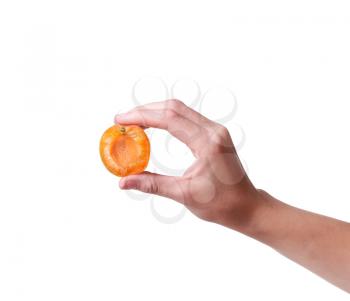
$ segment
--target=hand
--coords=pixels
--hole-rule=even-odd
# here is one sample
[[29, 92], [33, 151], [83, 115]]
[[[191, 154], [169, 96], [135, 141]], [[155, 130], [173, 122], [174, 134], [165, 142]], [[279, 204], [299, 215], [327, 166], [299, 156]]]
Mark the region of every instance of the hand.
[[258, 240], [270, 246], [282, 254], [350, 293], [350, 224], [345, 222], [296, 208], [279, 201], [262, 190], [256, 190], [248, 178], [240, 162], [228, 131], [225, 127], [209, 120], [177, 100], [170, 100], [163, 102], [153, 103], [138, 107], [125, 114], [116, 116], [116, 122], [122, 124], [136, 124], [146, 127], [153, 127], [167, 130], [191, 149], [196, 159], [181, 177], [160, 175], [147, 172], [137, 175], [132, 175], [121, 179], [120, 184], [121, 189], [134, 189], [171, 198], [183, 204], [199, 217], [206, 220], [218, 223], [241, 232]]
[[143, 192], [155, 194], [173, 199], [183, 204], [191, 211], [202, 219], [218, 223], [234, 228], [249, 224], [252, 215], [257, 207], [257, 197], [258, 193], [248, 178], [242, 166], [229, 133], [225, 127], [206, 118], [197, 112], [188, 107], [179, 100], [169, 100], [161, 102], [152, 103], [138, 107], [124, 114], [116, 115], [115, 122], [121, 124], [134, 124], [146, 127], [152, 127], [166, 130], [185, 144], [190, 148], [196, 159], [181, 177], [162, 175], [146, 172], [136, 175], [132, 175], [122, 178], [120, 182], [120, 189], [136, 189]]

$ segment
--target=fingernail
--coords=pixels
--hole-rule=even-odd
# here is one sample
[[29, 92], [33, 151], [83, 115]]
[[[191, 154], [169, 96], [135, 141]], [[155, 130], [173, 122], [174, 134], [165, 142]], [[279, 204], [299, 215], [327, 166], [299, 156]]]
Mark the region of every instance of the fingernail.
[[114, 119], [115, 123], [119, 123], [120, 120], [123, 119], [124, 114], [123, 113], [115, 115]]

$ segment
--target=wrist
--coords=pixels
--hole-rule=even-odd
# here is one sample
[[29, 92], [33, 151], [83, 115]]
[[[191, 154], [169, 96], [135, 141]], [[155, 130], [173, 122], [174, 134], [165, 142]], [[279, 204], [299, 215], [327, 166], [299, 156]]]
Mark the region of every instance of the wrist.
[[270, 226], [272, 222], [273, 224], [274, 217], [277, 213], [276, 212], [282, 203], [275, 199], [263, 190], [259, 189], [253, 189], [255, 190], [246, 197], [239, 208], [233, 211], [228, 218], [227, 222], [224, 225], [237, 231], [254, 238], [259, 240], [263, 240], [263, 238], [267, 233]]

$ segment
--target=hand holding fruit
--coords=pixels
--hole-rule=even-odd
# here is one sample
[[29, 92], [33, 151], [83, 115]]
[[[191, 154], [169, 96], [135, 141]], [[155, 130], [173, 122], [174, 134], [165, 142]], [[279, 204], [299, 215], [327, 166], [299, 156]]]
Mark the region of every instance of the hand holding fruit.
[[[120, 181], [120, 189], [134, 189], [171, 198], [185, 205], [194, 213], [203, 219], [231, 226], [238, 224], [246, 223], [257, 205], [255, 201], [257, 192], [247, 176], [239, 160], [229, 133], [225, 127], [206, 118], [177, 100], [169, 100], [161, 102], [153, 103], [138, 107], [124, 114], [117, 115], [115, 119], [117, 125], [106, 131], [102, 140], [101, 154], [107, 167], [116, 174], [123, 177]], [[149, 148], [148, 139], [144, 137], [142, 129], [133, 127], [133, 125], [156, 128], [166, 130], [189, 147], [195, 156], [196, 160], [181, 177], [162, 175], [146, 172], [135, 175], [146, 167], [149, 156]], [[134, 138], [127, 137], [129, 133], [133, 133]], [[118, 142], [113, 142], [113, 136]], [[114, 149], [115, 156], [111, 155]], [[126, 132], [120, 132], [123, 128]]]

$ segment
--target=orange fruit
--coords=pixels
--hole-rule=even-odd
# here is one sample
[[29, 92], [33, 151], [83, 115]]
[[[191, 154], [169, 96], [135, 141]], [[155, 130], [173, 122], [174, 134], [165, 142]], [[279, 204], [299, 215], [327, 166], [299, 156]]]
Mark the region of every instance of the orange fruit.
[[147, 136], [141, 127], [134, 125], [123, 126], [117, 124], [107, 129], [102, 136], [100, 143], [100, 156], [106, 168], [112, 173], [117, 176], [122, 177], [133, 174], [137, 174], [143, 172], [148, 165], [150, 154], [150, 144]]

